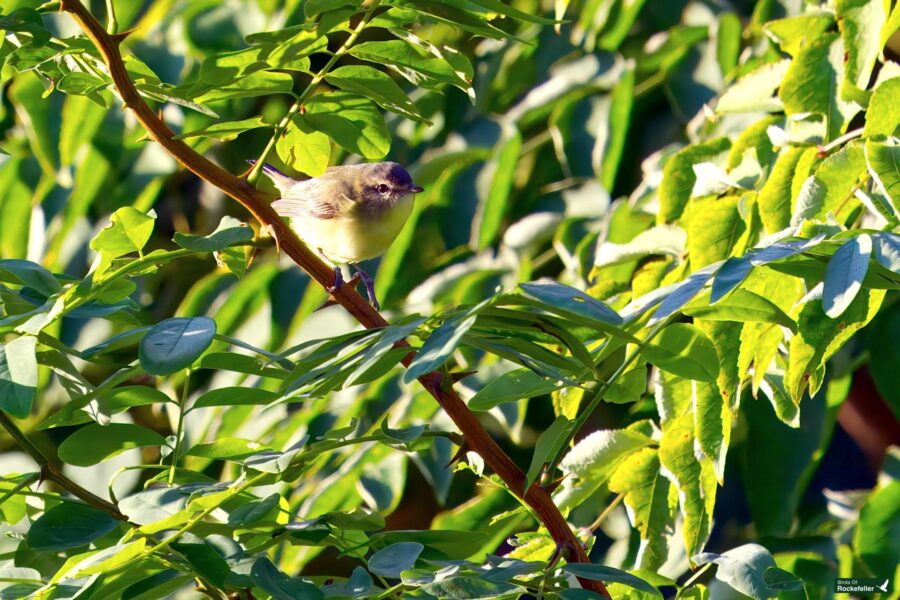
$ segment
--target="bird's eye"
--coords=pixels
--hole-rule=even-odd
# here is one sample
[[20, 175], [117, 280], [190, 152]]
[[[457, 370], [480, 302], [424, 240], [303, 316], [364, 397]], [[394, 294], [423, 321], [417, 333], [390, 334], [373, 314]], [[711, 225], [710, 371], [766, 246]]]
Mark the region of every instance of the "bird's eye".
[[387, 193], [390, 189], [390, 187], [386, 184], [383, 183], [378, 185], [376, 189], [379, 193], [383, 194]]

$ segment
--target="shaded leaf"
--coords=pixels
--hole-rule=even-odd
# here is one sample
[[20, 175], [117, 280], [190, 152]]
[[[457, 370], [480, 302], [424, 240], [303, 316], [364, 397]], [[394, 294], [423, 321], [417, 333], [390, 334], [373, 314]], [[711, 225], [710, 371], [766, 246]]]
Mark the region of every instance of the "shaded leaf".
[[141, 340], [139, 348], [139, 356], [142, 367], [149, 373], [156, 375], [168, 375], [188, 367], [205, 352], [212, 342], [216, 331], [216, 322], [207, 317], [195, 317], [193, 318], [171, 318], [163, 321], [152, 327]]

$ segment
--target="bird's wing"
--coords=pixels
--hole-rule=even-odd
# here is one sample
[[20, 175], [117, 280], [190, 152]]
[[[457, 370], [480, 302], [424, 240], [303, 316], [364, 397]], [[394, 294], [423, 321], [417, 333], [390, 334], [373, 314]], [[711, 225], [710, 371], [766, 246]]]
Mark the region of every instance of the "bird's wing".
[[272, 207], [281, 217], [299, 218], [333, 219], [342, 215], [351, 207], [352, 201], [343, 194], [328, 193], [328, 190], [317, 189], [316, 185], [293, 188], [290, 193], [272, 203]]

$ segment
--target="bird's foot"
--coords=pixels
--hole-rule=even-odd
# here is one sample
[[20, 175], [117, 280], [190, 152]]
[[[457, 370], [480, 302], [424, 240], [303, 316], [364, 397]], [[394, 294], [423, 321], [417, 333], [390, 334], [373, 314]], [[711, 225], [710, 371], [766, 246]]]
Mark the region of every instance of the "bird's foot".
[[356, 264], [353, 265], [353, 266], [365, 286], [368, 298], [370, 302], [376, 311], [380, 310], [380, 306], [375, 293], [374, 284], [374, 279]]
[[333, 269], [334, 276], [334, 280], [332, 285], [327, 287], [326, 289], [329, 293], [333, 293], [340, 289], [344, 285], [343, 276], [340, 266], [335, 266]]

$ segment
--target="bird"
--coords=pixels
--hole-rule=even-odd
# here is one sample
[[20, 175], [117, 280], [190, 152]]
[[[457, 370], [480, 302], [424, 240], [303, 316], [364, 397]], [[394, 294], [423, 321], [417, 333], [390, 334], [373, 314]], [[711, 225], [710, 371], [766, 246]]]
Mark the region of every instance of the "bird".
[[[360, 267], [358, 263], [379, 256], [385, 252], [398, 235], [412, 211], [415, 194], [423, 192], [423, 188], [414, 184], [408, 171], [398, 163], [388, 161], [329, 167], [321, 176], [300, 180], [294, 179], [267, 163], [263, 164], [262, 171], [274, 184], [281, 196], [270, 205], [278, 215], [288, 220], [290, 227], [334, 269], [334, 284], [327, 290], [332, 293], [343, 286], [342, 265], [347, 264], [355, 269], [365, 286], [368, 298], [375, 309], [380, 310], [374, 287], [374, 279]], [[257, 161], [247, 160], [253, 166]]]

